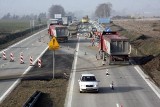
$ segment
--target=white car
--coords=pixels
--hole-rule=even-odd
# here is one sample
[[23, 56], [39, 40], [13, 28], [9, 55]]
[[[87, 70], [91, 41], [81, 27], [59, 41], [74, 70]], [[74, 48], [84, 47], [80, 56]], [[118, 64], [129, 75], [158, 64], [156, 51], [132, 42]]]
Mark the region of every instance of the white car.
[[79, 85], [79, 89], [80, 93], [90, 91], [98, 92], [99, 90], [98, 82], [100, 81], [97, 81], [95, 75], [93, 74], [81, 74], [81, 76], [79, 80], [78, 79]]

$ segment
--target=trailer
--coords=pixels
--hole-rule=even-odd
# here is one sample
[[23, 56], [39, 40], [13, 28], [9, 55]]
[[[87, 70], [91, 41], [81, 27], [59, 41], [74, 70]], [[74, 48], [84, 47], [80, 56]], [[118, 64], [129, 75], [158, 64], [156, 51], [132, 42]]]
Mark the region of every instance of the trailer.
[[68, 34], [69, 36], [68, 28], [66, 26], [60, 25], [50, 25], [48, 32], [50, 36], [51, 39], [54, 35], [57, 39], [58, 41], [59, 42], [68, 42]]
[[103, 31], [102, 35], [100, 36], [101, 40], [100, 38], [99, 48], [103, 61], [105, 61], [109, 64], [129, 64], [129, 56], [131, 52], [131, 46], [129, 42], [129, 39], [123, 36], [121, 36], [116, 32], [107, 32]]

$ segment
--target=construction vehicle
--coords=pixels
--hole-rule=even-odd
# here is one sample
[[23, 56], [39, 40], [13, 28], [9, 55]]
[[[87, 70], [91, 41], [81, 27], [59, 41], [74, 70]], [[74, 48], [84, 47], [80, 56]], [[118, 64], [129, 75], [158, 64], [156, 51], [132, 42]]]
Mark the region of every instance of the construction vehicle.
[[54, 35], [57, 39], [58, 41], [59, 42], [68, 42], [68, 34], [69, 36], [68, 28], [66, 26], [60, 25], [53, 25], [51, 24], [49, 28], [48, 32], [50, 36], [51, 39]]
[[89, 23], [89, 19], [88, 16], [86, 16], [82, 18], [81, 22], [84, 23]]
[[129, 56], [131, 52], [131, 46], [129, 42], [129, 39], [123, 36], [121, 36], [116, 32], [109, 32], [103, 31], [102, 35], [100, 36], [99, 49], [100, 54], [102, 59], [104, 60], [102, 61], [106, 61], [109, 64], [129, 64]]

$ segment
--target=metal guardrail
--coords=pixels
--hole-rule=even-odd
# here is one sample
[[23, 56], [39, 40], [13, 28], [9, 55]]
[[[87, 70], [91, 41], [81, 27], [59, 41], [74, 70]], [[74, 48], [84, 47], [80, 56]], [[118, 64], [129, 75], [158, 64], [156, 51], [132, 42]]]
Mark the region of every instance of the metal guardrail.
[[40, 96], [42, 92], [38, 91], [36, 91], [25, 103], [23, 106], [24, 107], [34, 107], [34, 105]]

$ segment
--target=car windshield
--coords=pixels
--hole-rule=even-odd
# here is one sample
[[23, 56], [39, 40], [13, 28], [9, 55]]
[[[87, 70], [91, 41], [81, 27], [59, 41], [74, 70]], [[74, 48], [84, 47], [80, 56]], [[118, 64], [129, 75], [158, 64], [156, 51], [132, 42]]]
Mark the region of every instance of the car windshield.
[[82, 79], [82, 81], [96, 81], [96, 80], [95, 76], [83, 76]]

